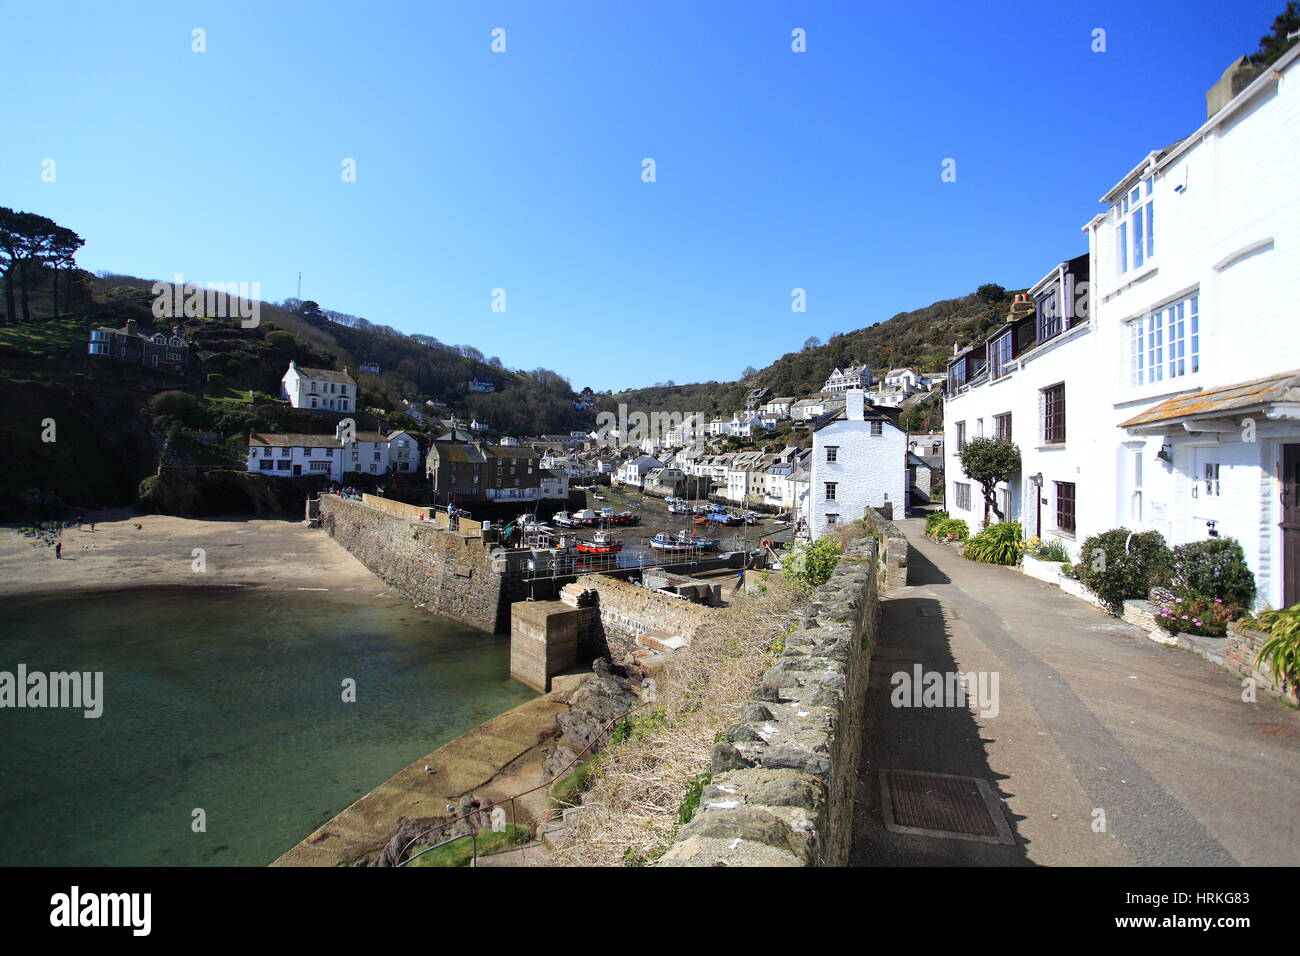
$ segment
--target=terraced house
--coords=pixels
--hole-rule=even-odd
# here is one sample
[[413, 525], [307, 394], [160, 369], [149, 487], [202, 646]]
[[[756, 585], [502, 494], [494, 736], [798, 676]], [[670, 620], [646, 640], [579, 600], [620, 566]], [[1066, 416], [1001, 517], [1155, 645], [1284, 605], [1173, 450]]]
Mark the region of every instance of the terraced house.
[[959, 353], [949, 364], [945, 406], [948, 510], [975, 523], [984, 517], [977, 490], [965, 480], [956, 456], [962, 442], [979, 434], [1007, 434], [1019, 445], [1024, 461], [1021, 473], [1001, 491], [1008, 516], [1025, 522], [1028, 531], [1061, 537], [1075, 556], [1084, 537], [1116, 527], [1158, 530], [1171, 545], [1227, 535], [1240, 541], [1255, 575], [1260, 603], [1282, 608], [1300, 600], [1300, 340], [1294, 319], [1300, 295], [1300, 181], [1295, 174], [1295, 144], [1300, 141], [1300, 46], [1264, 70], [1238, 60], [1207, 94], [1207, 120], [1187, 138], [1145, 156], [1101, 196], [1107, 208], [1086, 225], [1088, 256], [1060, 264], [1031, 290], [1033, 313], [1014, 318], [992, 337]]
[[170, 333], [139, 328], [136, 320], [131, 319], [121, 328], [98, 327], [90, 332], [88, 353], [93, 356], [101, 356], [117, 361], [179, 373], [185, 372], [188, 365], [189, 355], [189, 345], [182, 339], [178, 328], [173, 328]]
[[540, 496], [541, 479], [540, 456], [535, 450], [522, 446], [500, 446], [478, 441], [465, 442], [435, 440], [426, 458], [426, 473], [430, 478], [436, 503], [443, 505], [476, 501], [536, 501]]

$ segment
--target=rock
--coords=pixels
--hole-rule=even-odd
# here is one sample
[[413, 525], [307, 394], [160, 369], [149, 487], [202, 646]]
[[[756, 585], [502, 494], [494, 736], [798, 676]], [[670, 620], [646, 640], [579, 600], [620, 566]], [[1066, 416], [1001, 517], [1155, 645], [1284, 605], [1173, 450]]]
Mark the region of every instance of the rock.
[[573, 769], [573, 763], [577, 757], [577, 752], [562, 744], [552, 754], [543, 761], [544, 779], [548, 782], [569, 770]]

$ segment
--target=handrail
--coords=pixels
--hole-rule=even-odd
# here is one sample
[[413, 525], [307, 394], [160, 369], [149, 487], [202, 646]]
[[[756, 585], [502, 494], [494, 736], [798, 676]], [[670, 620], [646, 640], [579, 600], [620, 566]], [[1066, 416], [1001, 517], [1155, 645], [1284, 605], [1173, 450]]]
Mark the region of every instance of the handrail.
[[473, 839], [472, 858], [476, 865], [477, 857], [477, 831], [472, 831], [469, 833], [460, 835], [431, 846], [396, 864], [397, 867], [405, 866], [412, 861], [422, 855], [438, 848], [452, 844], [468, 837]]
[[403, 848], [398, 856], [399, 860], [406, 855], [414, 844], [423, 837], [438, 830], [468, 818], [475, 813], [481, 813], [534, 792], [539, 789], [550, 786], [565, 775], [569, 769], [579, 762], [583, 756], [619, 722], [643, 706], [646, 702], [641, 702], [607, 723], [594, 738], [548, 781], [506, 798], [482, 806], [470, 813], [445, 821], [414, 836]]

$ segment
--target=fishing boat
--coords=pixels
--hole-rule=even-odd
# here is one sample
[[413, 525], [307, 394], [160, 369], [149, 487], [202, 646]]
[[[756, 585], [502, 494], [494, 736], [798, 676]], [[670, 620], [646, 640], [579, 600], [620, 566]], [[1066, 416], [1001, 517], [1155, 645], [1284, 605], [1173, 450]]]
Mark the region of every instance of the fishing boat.
[[569, 512], [565, 511], [555, 512], [550, 521], [561, 528], [574, 528], [580, 525]]
[[614, 538], [612, 534], [607, 531], [601, 530], [594, 533], [590, 541], [577, 541], [576, 550], [583, 554], [615, 554], [621, 551], [623, 546], [621, 542]]
[[710, 512], [707, 516], [707, 520], [727, 526], [739, 525], [743, 523], [744, 519], [738, 516], [720, 510]]
[[703, 515], [697, 515], [692, 518], [692, 524], [703, 526], [708, 524], [709, 519]]
[[583, 509], [572, 513], [571, 520], [574, 522], [573, 527], [596, 527], [600, 525], [601, 517], [599, 513], [591, 509]]
[[687, 532], [683, 531], [678, 536], [679, 541], [688, 542], [694, 546], [702, 550], [717, 550], [720, 544], [719, 539], [713, 538], [707, 538], [695, 535], [691, 535]]
[[688, 540], [684, 541], [678, 536], [674, 536], [665, 530], [656, 534], [649, 542], [650, 548], [656, 551], [671, 553], [683, 553], [696, 550], [696, 546]]

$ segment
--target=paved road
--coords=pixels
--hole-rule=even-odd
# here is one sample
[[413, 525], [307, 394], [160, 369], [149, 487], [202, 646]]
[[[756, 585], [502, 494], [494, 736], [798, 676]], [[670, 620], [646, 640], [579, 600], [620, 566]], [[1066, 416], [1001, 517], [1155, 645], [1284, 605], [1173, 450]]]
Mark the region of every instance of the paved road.
[[[1243, 703], [1241, 681], [1222, 668], [1188, 652], [1151, 642], [1143, 632], [1049, 585], [1010, 569], [968, 562], [956, 550], [925, 540], [921, 520], [900, 522], [911, 543], [909, 584], [884, 602], [881, 633], [873, 664], [854, 863], [861, 865], [1005, 864], [1010, 865], [1300, 865], [1300, 714], [1260, 693], [1257, 703]], [[984, 778], [1004, 800], [1017, 845], [1007, 846], [890, 832], [882, 825], [879, 778], [881, 769], [919, 770]], [[918, 663], [927, 671], [998, 672], [999, 713], [983, 717], [973, 707], [893, 708], [891, 675]]]

